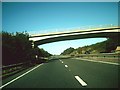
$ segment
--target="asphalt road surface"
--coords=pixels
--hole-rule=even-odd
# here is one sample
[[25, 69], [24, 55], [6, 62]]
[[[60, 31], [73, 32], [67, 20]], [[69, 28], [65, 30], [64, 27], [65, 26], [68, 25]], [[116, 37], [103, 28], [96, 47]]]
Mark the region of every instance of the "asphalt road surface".
[[82, 60], [72, 59], [56, 59], [52, 60], [47, 63], [41, 64], [37, 66], [31, 68], [19, 73], [4, 80], [3, 80], [1, 88], [118, 88], [118, 66], [120, 65], [115, 65], [103, 63], [86, 61]]

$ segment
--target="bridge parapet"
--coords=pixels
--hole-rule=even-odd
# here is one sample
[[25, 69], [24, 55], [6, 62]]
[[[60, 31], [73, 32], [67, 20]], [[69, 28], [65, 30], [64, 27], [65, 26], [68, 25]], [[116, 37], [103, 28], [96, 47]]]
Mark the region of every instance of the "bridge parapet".
[[70, 33], [74, 32], [72, 33], [77, 32], [83, 32], [93, 30], [100, 30], [112, 28], [120, 28], [119, 26], [111, 24], [112, 25], [106, 25], [92, 26], [94, 25], [80, 27], [67, 28], [63, 29], [55, 29], [51, 30], [53, 29], [47, 30], [46, 29], [46, 33], [44, 33], [38, 34], [38, 31], [35, 35], [35, 33], [30, 35], [30, 37], [44, 36], [48, 35], [52, 35], [53, 33], [53, 35], [58, 34], [66, 33]]
[[[42, 34], [32, 34], [30, 37], [30, 38], [35, 37], [42, 37], [47, 36], [58, 35], [65, 34], [78, 33], [86, 32], [99, 31], [111, 29], [110, 30], [116, 29], [120, 29], [120, 27], [119, 26], [115, 26], [113, 27], [109, 27], [103, 28], [105, 27], [97, 28], [91, 28], [83, 30], [84, 29], [76, 29], [67, 31], [65, 30], [60, 32], [60, 31], [58, 32], [54, 32]], [[119, 30], [118, 31], [119, 33]]]

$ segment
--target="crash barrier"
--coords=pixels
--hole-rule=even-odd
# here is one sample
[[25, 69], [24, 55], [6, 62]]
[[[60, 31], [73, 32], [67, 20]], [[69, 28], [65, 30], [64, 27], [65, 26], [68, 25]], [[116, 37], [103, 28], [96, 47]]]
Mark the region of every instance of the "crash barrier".
[[30, 65], [28, 62], [26, 63], [21, 63], [15, 64], [4, 66], [2, 66], [2, 77], [1, 75], [2, 79], [3, 79], [11, 75], [16, 74], [16, 73], [21, 71], [29, 67]]
[[81, 55], [77, 55], [75, 56], [82, 57], [97, 57], [110, 58], [116, 58], [120, 57], [120, 54], [79, 54]]
[[120, 58], [120, 54], [108, 53], [103, 53], [101, 54], [82, 54], [74, 56], [73, 57], [85, 58], [90, 59], [97, 60], [110, 61], [115, 62], [119, 62]]
[[2, 68], [2, 76], [1, 74], [0, 78], [4, 79], [19, 72], [29, 68], [38, 64], [39, 63], [29, 61], [27, 62], [19, 63], [5, 66], [0, 67]]
[[24, 62], [10, 65], [0, 67], [0, 70], [2, 70], [2, 74], [0, 74], [0, 78], [4, 79], [19, 72], [34, 66], [42, 63], [46, 62], [48, 58], [42, 57], [37, 57], [39, 58], [34, 59], [36, 60]]

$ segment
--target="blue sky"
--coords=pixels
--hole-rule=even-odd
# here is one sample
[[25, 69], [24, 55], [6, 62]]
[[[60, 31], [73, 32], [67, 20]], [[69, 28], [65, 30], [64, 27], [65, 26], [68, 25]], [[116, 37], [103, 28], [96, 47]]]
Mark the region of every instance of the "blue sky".
[[[58, 32], [59, 31], [63, 31], [68, 29], [68, 28], [87, 27], [92, 26], [107, 25], [113, 24], [114, 25], [118, 25], [118, 3], [116, 2], [77, 2], [73, 3], [67, 2], [29, 2], [13, 2], [9, 3], [5, 2], [3, 3], [2, 4], [2, 27], [4, 31], [13, 32], [19, 32], [26, 31], [30, 34], [32, 34], [37, 33], [35, 34], [43, 33], [56, 32], [56, 28]], [[74, 40], [65, 42], [66, 41], [52, 43], [39, 46], [41, 48], [43, 48], [49, 52], [53, 54], [59, 54], [65, 49], [70, 47], [70, 46], [76, 48], [81, 46], [88, 45], [98, 42], [106, 40], [107, 39], [100, 38], [98, 39], [92, 39]], [[54, 50], [53, 48], [50, 48], [54, 46]], [[67, 43], [69, 42], [69, 45]]]

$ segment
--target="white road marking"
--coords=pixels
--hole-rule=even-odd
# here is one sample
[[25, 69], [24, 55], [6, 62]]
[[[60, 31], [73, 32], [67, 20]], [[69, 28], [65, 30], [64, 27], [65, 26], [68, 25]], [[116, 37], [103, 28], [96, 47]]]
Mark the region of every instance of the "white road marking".
[[64, 61], [60, 60], [61, 63], [64, 63], [62, 62]]
[[79, 76], [75, 76], [75, 77], [82, 86], [87, 86], [87, 85]]
[[65, 67], [68, 67], [66, 64]]
[[98, 61], [87, 59], [79, 58], [75, 58], [77, 59], [85, 61], [97, 62], [102, 63], [111, 64], [116, 65], [120, 65], [119, 63], [115, 63], [103, 61]]
[[7, 83], [1, 86], [0, 89], [1, 89], [6, 86], [17, 80], [27, 74], [34, 70], [40, 66], [44, 64], [41, 64], [37, 66], [28, 71], [23, 74], [19, 76]]

